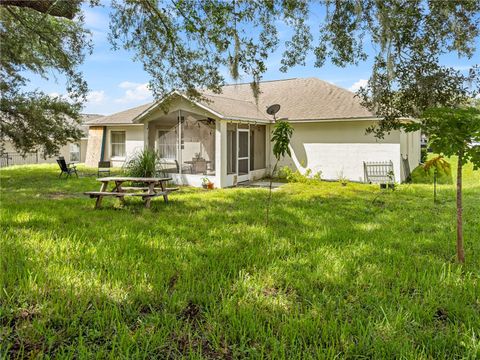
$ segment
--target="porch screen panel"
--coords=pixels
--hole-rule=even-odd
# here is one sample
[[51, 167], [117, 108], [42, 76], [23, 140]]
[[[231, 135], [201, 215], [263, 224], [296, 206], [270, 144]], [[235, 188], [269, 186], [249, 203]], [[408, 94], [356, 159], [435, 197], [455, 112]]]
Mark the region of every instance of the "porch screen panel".
[[238, 139], [239, 143], [238, 150], [238, 174], [241, 175], [248, 174], [249, 172], [249, 140], [248, 142], [249, 136], [249, 131], [238, 131]]
[[251, 159], [251, 170], [257, 170], [266, 168], [266, 127], [263, 125], [256, 125], [251, 127], [251, 151], [250, 155]]
[[236, 172], [236, 160], [237, 162], [236, 155], [236, 131], [230, 131], [230, 129], [227, 133], [227, 173], [231, 174]]
[[239, 159], [238, 164], [239, 170], [238, 168], [238, 173], [239, 175], [243, 175], [248, 174], [249, 170], [249, 160], [247, 159]]
[[215, 120], [203, 117], [196, 114], [182, 113], [184, 116], [184, 120], [182, 123], [181, 131], [182, 135], [181, 158], [182, 173], [195, 175], [208, 176], [215, 176], [215, 128], [216, 130]]
[[236, 157], [237, 152], [236, 129], [236, 124], [227, 124], [227, 173], [230, 174], [236, 173], [237, 155]]
[[239, 158], [248, 157], [248, 139], [249, 133], [247, 132], [242, 131], [240, 132], [239, 133], [239, 152], [238, 154]]
[[158, 133], [158, 151], [160, 158], [164, 159], [175, 160], [177, 152], [177, 146], [178, 136], [174, 127], [171, 131], [161, 130]]

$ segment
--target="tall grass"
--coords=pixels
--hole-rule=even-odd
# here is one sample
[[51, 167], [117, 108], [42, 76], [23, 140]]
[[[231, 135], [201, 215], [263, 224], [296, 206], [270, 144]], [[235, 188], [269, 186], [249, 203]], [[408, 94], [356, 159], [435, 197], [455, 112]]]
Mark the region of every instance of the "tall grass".
[[93, 200], [82, 195], [83, 191], [98, 189], [99, 184], [91, 177], [65, 180], [56, 178], [57, 167], [44, 165], [0, 170], [0, 358], [50, 358], [267, 359], [474, 359], [480, 356], [480, 173], [468, 166], [465, 172], [465, 231], [467, 262], [463, 267], [455, 263], [455, 189], [453, 185], [439, 185], [437, 205], [431, 202], [431, 185], [402, 184], [394, 191], [380, 191], [377, 186], [351, 183], [346, 188], [337, 183], [287, 184], [273, 193], [270, 226], [265, 229], [263, 211], [268, 194], [265, 189], [231, 189], [208, 191], [186, 188], [171, 195], [169, 205], [160, 200], [152, 200], [152, 210], [144, 209], [141, 199], [128, 199], [126, 207], [119, 209], [115, 199], [104, 199], [104, 209], [93, 211]]

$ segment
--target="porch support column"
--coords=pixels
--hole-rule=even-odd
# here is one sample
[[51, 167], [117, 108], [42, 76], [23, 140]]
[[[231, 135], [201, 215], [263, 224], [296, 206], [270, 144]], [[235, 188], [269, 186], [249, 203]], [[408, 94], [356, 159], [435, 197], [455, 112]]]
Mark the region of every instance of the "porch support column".
[[215, 156], [216, 186], [222, 188], [227, 186], [227, 123], [224, 121], [216, 120], [215, 143]]

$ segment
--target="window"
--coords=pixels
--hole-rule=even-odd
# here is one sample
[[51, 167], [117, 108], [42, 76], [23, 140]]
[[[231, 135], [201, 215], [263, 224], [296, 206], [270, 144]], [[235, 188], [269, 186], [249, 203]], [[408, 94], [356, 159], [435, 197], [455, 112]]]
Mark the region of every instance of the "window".
[[77, 143], [71, 143], [69, 149], [70, 156], [69, 154], [70, 160], [72, 162], [79, 162], [80, 160], [80, 145]]
[[111, 134], [111, 157], [125, 157], [125, 131], [112, 131]]

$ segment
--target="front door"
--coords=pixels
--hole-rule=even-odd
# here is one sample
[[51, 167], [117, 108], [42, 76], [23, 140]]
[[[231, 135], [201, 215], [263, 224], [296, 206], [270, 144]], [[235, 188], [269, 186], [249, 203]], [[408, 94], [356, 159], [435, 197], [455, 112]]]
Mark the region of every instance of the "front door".
[[249, 171], [250, 163], [249, 159], [250, 145], [250, 138], [248, 129], [238, 129], [237, 134], [238, 153], [237, 154], [237, 166], [238, 182], [247, 181], [249, 180]]

